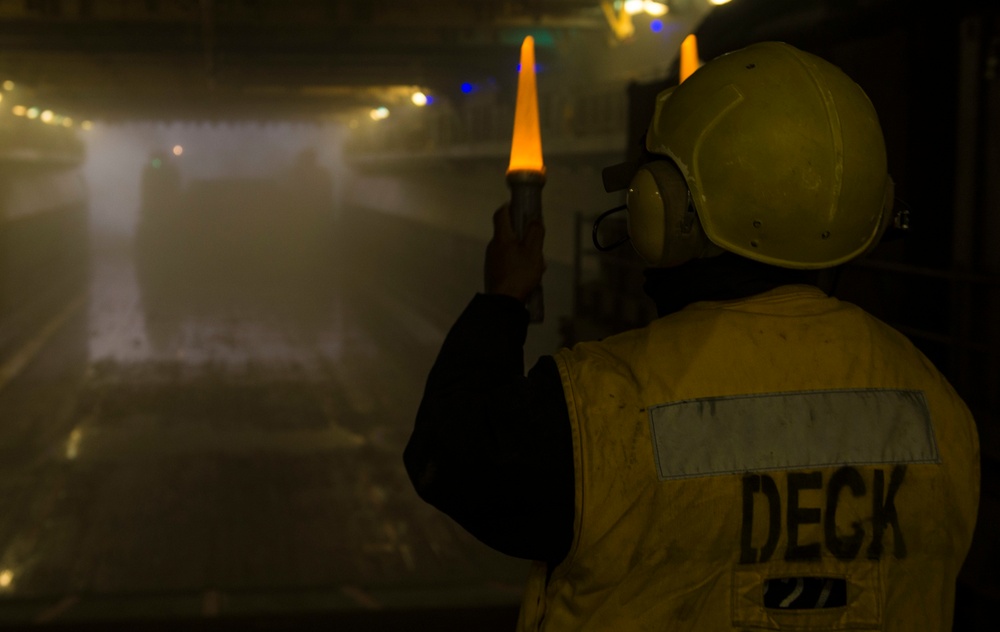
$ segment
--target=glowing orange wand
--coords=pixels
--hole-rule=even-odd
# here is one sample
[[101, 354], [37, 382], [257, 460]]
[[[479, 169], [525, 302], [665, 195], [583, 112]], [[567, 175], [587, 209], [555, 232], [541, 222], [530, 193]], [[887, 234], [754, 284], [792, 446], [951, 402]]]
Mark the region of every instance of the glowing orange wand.
[[[523, 239], [526, 228], [531, 222], [542, 219], [541, 190], [545, 183], [545, 171], [542, 155], [535, 66], [534, 41], [530, 35], [522, 42], [513, 135], [509, 166], [507, 172], [507, 183], [511, 190], [510, 210], [513, 226], [519, 239]], [[543, 295], [540, 286], [528, 298], [526, 304], [529, 311], [531, 322], [541, 322], [544, 317]]]
[[679, 82], [682, 83], [700, 67], [701, 63], [699, 58], [696, 34], [691, 33], [682, 42], [680, 53], [680, 59]]

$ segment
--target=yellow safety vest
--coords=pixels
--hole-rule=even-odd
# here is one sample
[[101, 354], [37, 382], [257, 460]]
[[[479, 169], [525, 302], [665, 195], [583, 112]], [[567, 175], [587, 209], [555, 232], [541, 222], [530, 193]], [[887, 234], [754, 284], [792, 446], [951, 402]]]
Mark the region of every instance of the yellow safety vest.
[[[545, 565], [535, 565], [520, 614], [519, 630], [801, 630], [950, 630], [956, 578], [969, 548], [977, 512], [979, 489], [979, 444], [974, 422], [965, 404], [935, 367], [903, 336], [855, 306], [827, 296], [814, 287], [793, 285], [741, 300], [696, 303], [645, 328], [559, 352], [556, 356], [571, 419], [576, 479], [574, 540], [567, 558], [547, 576]], [[812, 606], [796, 606], [802, 583], [823, 587]], [[773, 601], [778, 587], [794, 587], [780, 602]]]

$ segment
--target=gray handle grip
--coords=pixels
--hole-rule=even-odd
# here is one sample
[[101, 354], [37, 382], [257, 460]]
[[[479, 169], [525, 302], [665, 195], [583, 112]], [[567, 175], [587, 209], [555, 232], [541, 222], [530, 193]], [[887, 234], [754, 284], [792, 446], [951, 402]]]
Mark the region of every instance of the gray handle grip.
[[[511, 171], [507, 177], [507, 182], [511, 190], [510, 213], [513, 227], [519, 239], [523, 239], [526, 227], [535, 220], [542, 220], [541, 190], [545, 183], [544, 173], [533, 171]], [[527, 297], [526, 306], [532, 323], [539, 323], [544, 321], [544, 303], [542, 289], [540, 285]]]

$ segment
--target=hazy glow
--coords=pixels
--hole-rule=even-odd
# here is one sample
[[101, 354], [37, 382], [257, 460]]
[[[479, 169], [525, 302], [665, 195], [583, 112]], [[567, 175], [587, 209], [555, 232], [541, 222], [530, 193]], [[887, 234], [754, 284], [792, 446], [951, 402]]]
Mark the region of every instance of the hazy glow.
[[1, 94], [0, 94], [0, 101], [1, 103], [3, 99], [3, 95]]
[[[202, 182], [217, 181], [239, 198], [245, 196], [233, 179], [253, 179], [263, 186], [283, 187], [298, 171], [302, 152], [310, 147], [315, 151], [319, 164], [329, 169], [334, 179], [339, 172], [332, 167], [341, 163], [341, 144], [349, 131], [331, 120], [321, 126], [299, 123], [193, 122], [185, 123], [119, 123], [102, 120], [94, 121], [93, 131], [78, 134], [86, 149], [86, 158], [82, 169], [90, 194], [90, 225], [99, 239], [131, 239], [135, 237], [141, 214], [143, 173], [163, 173], [169, 169], [179, 175], [181, 190], [188, 191]], [[143, 332], [139, 337], [143, 342], [124, 351], [103, 334], [97, 334], [90, 339], [90, 350], [99, 357], [106, 353], [142, 356], [153, 351]], [[85, 426], [80, 448], [81, 459], [89, 445], [89, 431]], [[64, 452], [71, 425], [61, 437], [60, 457]], [[183, 145], [184, 155], [175, 158], [171, 149], [178, 144]], [[121, 340], [115, 325], [107, 333], [116, 340]], [[210, 196], [219, 204], [230, 204], [217, 195]], [[78, 130], [82, 125], [82, 112], [76, 116]], [[160, 158], [158, 171], [152, 164], [155, 158]], [[367, 108], [360, 113], [367, 115]]]
[[65, 117], [62, 122], [62, 125], [67, 128], [72, 127], [73, 123], [73, 119], [69, 117]]
[[376, 121], [381, 120], [388, 118], [389, 114], [389, 109], [383, 106], [376, 108], [372, 109], [369, 114], [372, 119]]
[[14, 82], [10, 80], [7, 80], [3, 82], [3, 88], [8, 91], [13, 90], [15, 86]]
[[411, 97], [413, 104], [419, 107], [422, 107], [428, 104], [428, 99], [427, 95], [420, 91], [416, 91]]
[[10, 569], [0, 572], [0, 587], [8, 587], [12, 584], [13, 578], [13, 573]]
[[76, 459], [79, 454], [79, 447], [83, 434], [81, 428], [75, 428], [71, 433], [66, 446], [66, 458], [71, 460]]
[[26, 114], [29, 119], [35, 119], [39, 117], [40, 111], [38, 107], [32, 107], [28, 109]]
[[[634, 26], [632, 22], [631, 15], [622, 7], [620, 1], [613, 4], [608, 0], [602, 0], [600, 5], [608, 23], [617, 38], [622, 41], [626, 40], [634, 34]], [[636, 12], [641, 11], [642, 0], [640, 0], [636, 6], [640, 7]]]
[[25, 116], [27, 111], [26, 107], [22, 105], [15, 105], [12, 109], [12, 113], [16, 116]]
[[669, 9], [665, 4], [651, 0], [646, 0], [643, 5], [643, 8], [646, 13], [652, 16], [659, 17], [668, 13]]
[[90, 120], [86, 120], [81, 123], [81, 128], [84, 130], [90, 130], [93, 128], [93, 124]]
[[183, 151], [183, 147], [180, 145], [175, 145], [172, 150], [172, 151], [175, 156], [179, 156], [182, 155]]

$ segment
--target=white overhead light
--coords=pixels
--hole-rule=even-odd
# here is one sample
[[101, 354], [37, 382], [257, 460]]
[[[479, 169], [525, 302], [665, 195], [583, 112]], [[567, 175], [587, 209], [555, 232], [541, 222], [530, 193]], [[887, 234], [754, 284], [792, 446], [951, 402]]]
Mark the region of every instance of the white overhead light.
[[648, 14], [655, 17], [660, 17], [668, 13], [669, 9], [667, 5], [661, 2], [658, 2], [654, 0], [646, 0], [643, 4], [643, 10]]
[[625, 13], [629, 15], [636, 15], [640, 13], [644, 10], [644, 0], [626, 0], [623, 6]]
[[411, 100], [415, 106], [422, 107], [428, 104], [428, 98], [425, 93], [421, 91], [417, 91], [412, 94]]
[[711, 4], [718, 6], [726, 4], [732, 0], [709, 0]]
[[53, 122], [55, 115], [51, 110], [45, 110], [40, 114], [40, 118], [43, 122], [48, 123]]
[[655, 17], [659, 17], [665, 15], [669, 10], [668, 6], [661, 1], [653, 0], [626, 0], [622, 6], [625, 14], [632, 16], [639, 14], [643, 12]]
[[32, 107], [28, 109], [26, 114], [28, 119], [35, 119], [39, 117], [40, 111], [38, 107]]
[[372, 109], [369, 114], [372, 119], [376, 121], [383, 120], [389, 116], [389, 112], [388, 108], [383, 106]]

